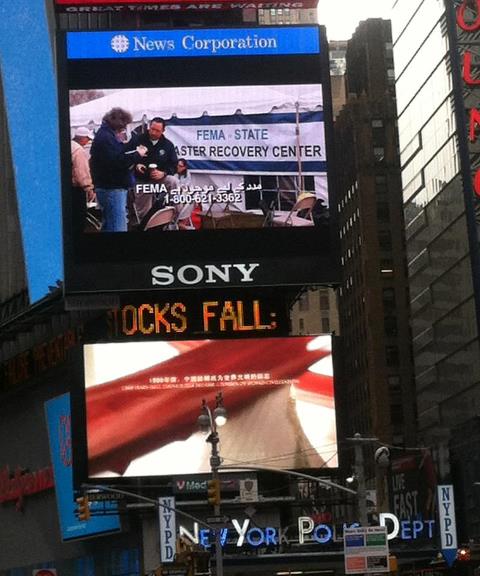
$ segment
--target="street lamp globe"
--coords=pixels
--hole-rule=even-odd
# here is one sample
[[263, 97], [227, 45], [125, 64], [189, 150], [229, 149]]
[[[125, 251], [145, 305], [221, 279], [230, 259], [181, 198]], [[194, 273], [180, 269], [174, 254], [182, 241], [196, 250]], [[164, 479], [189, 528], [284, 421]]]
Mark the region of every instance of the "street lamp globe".
[[208, 432], [210, 428], [210, 420], [208, 415], [204, 412], [202, 412], [198, 417], [197, 421], [199, 426], [200, 430], [204, 432]]
[[376, 463], [379, 468], [387, 468], [390, 464], [390, 452], [389, 448], [385, 446], [381, 446], [375, 451], [374, 458]]
[[214, 410], [213, 415], [215, 422], [218, 427], [224, 426], [227, 420], [227, 413], [226, 409], [222, 406], [217, 406]]

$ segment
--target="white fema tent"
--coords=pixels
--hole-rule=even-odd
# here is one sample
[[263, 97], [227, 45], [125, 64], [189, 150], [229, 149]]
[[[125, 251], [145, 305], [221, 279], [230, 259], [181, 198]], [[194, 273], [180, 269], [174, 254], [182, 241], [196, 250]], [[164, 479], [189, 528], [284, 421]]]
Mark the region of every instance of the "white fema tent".
[[70, 108], [71, 127], [90, 126], [100, 126], [103, 115], [113, 107], [121, 107], [129, 111], [137, 125], [145, 118], [149, 119], [155, 116], [161, 116], [167, 120], [173, 116], [180, 118], [197, 118], [204, 115], [217, 116], [231, 115], [239, 112], [245, 115], [281, 112], [289, 111], [294, 112], [298, 103], [300, 111], [324, 110], [319, 85], [281, 85], [277, 86], [242, 86], [191, 87], [124, 89], [113, 92], [105, 90], [106, 96]]

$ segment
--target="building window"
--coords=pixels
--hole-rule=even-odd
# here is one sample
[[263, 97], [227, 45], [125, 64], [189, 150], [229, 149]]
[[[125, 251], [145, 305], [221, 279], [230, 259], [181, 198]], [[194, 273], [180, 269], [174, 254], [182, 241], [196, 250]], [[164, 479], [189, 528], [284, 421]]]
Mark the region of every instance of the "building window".
[[378, 233], [378, 240], [380, 249], [386, 251], [391, 251], [392, 249], [392, 239], [390, 231], [386, 230], [380, 230]]
[[373, 128], [382, 128], [384, 124], [382, 119], [373, 119], [371, 122], [372, 129]]
[[389, 206], [387, 202], [377, 202], [377, 217], [378, 221], [383, 222], [388, 222], [389, 220]]
[[395, 405], [391, 405], [391, 420], [393, 425], [400, 425], [402, 424], [404, 419], [403, 416], [403, 412], [402, 405], [400, 404], [393, 404]]
[[305, 291], [300, 295], [299, 300], [299, 311], [308, 311], [309, 309], [309, 293]]
[[399, 350], [397, 346], [387, 346], [385, 350], [386, 354], [386, 360], [387, 366], [398, 366], [399, 362]]
[[398, 334], [397, 320], [395, 316], [389, 315], [388, 315], [384, 317], [384, 331], [386, 336], [389, 337], [396, 337]]
[[394, 288], [383, 288], [382, 294], [383, 304], [385, 309], [390, 310], [395, 308], [396, 303], [395, 292]]
[[299, 333], [302, 334], [304, 333], [305, 329], [304, 320], [303, 318], [299, 318]]
[[379, 162], [384, 160], [385, 155], [385, 151], [384, 147], [380, 146], [373, 148], [373, 152], [375, 160], [375, 161]]
[[329, 333], [330, 331], [330, 325], [329, 318], [327, 317], [321, 319], [322, 329], [322, 333]]
[[380, 260], [381, 270], [384, 271], [384, 270], [389, 271], [393, 271], [393, 260], [388, 258], [385, 258]]
[[329, 305], [329, 299], [328, 295], [323, 295], [321, 296], [320, 297], [320, 309], [325, 310], [329, 310], [330, 306]]
[[393, 376], [388, 376], [388, 385], [390, 392], [399, 392], [400, 390], [400, 377], [397, 375], [391, 375]]

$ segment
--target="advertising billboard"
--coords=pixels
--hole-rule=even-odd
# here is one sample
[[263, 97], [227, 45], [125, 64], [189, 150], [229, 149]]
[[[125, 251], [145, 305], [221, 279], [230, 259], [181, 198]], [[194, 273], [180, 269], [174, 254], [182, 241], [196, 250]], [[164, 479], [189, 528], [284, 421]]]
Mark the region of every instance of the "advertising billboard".
[[210, 446], [204, 433], [198, 431], [197, 419], [201, 412], [203, 399], [213, 408], [220, 392], [228, 414], [227, 423], [219, 429], [223, 464], [251, 464], [287, 468], [337, 467], [336, 428], [330, 336], [314, 337], [300, 337], [87, 344], [84, 348], [85, 386], [84, 393], [87, 476], [91, 478], [134, 477], [204, 473], [209, 471]]
[[66, 293], [205, 287], [331, 283], [337, 280], [332, 245], [327, 156], [331, 125], [327, 53], [318, 26], [307, 27], [88, 32], [69, 32], [60, 36], [60, 81]]
[[318, 0], [269, 0], [265, 2], [261, 0], [236, 1], [228, 0], [217, 0], [213, 2], [209, 0], [176, 0], [172, 1], [158, 0], [55, 0], [55, 7], [58, 12], [77, 13], [97, 13], [140, 12], [157, 13], [167, 10], [210, 10], [241, 9], [248, 8], [261, 9], [280, 8], [284, 9], [313, 8], [317, 6]]
[[[19, 0], [14, 4], [2, 2], [0, 6], [0, 53], [2, 92], [2, 140], [5, 144], [2, 161], [5, 182], [2, 189], [3, 213], [12, 215], [2, 224], [7, 235], [7, 228], [15, 226], [17, 211], [22, 239], [10, 230], [2, 248], [2, 276], [5, 280], [1, 300], [7, 300], [18, 294], [23, 286], [23, 276], [26, 271], [29, 304], [33, 304], [47, 296], [63, 277], [60, 189], [60, 172], [58, 130], [58, 113], [56, 93], [56, 79], [46, 2]], [[34, 116], [36, 133], [42, 134], [41, 155], [35, 138], [25, 138]], [[10, 266], [16, 270], [10, 277]], [[24, 38], [21, 43], [16, 42], [19, 37]]]
[[92, 517], [87, 521], [79, 519], [76, 514], [75, 494], [73, 483], [73, 463], [70, 400], [70, 394], [67, 393], [45, 402], [45, 411], [49, 436], [49, 441], [55, 481], [55, 488], [61, 535], [63, 542], [67, 541], [121, 531], [119, 514], [115, 514], [117, 507], [117, 502], [107, 502], [108, 510], [105, 510], [105, 504], [94, 502], [90, 504]]
[[389, 494], [390, 504], [389, 509], [401, 520], [414, 520], [427, 521], [435, 518], [435, 504], [436, 478], [435, 469], [432, 457], [427, 449], [414, 454], [403, 455], [392, 460], [391, 467], [389, 471]]

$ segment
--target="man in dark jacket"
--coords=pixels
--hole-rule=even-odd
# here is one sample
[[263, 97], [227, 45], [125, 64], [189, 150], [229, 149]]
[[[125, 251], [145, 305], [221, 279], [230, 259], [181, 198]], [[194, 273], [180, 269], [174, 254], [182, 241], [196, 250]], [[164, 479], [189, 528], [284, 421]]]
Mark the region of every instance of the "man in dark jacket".
[[90, 165], [97, 199], [102, 211], [102, 231], [109, 232], [127, 231], [127, 194], [128, 188], [131, 184], [131, 168], [141, 161], [146, 152], [146, 147], [140, 146], [134, 148], [123, 142], [121, 136], [127, 125], [132, 122], [132, 117], [129, 112], [120, 108], [114, 108], [103, 116], [101, 127], [96, 134], [91, 147], [91, 156]]
[[140, 193], [135, 195], [135, 205], [139, 219], [144, 219], [147, 214], [163, 206], [165, 194], [178, 184], [173, 176], [176, 172], [177, 162], [177, 156], [174, 145], [171, 141], [164, 136], [165, 126], [165, 119], [156, 116], [150, 121], [148, 132], [140, 135], [137, 139], [137, 144], [147, 147], [147, 153], [144, 157], [136, 166], [135, 172], [137, 184], [160, 184], [165, 193], [156, 195]]

